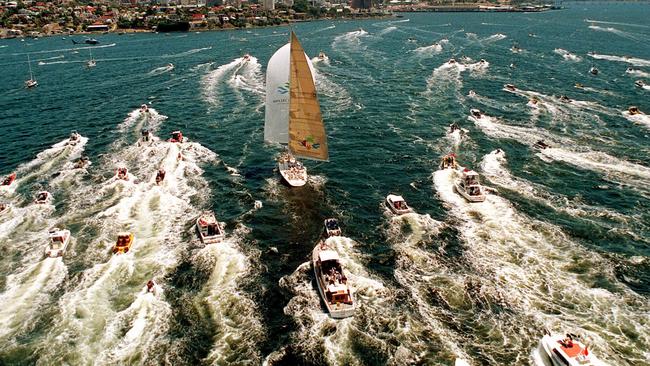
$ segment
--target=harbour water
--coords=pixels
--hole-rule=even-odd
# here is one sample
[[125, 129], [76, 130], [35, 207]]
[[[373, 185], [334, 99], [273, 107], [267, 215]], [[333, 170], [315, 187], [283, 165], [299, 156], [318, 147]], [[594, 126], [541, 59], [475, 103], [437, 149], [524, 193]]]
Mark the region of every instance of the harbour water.
[[[0, 222], [0, 364], [278, 364], [357, 365], [452, 364], [458, 356], [475, 365], [527, 365], [541, 362], [537, 347], [544, 330], [585, 334], [592, 352], [611, 365], [650, 365], [650, 118], [633, 118], [623, 114], [631, 104], [650, 114], [650, 90], [635, 87], [634, 80], [650, 80], [648, 5], [643, 3], [571, 4], [567, 10], [530, 14], [502, 13], [405, 14], [400, 19], [301, 23], [293, 27], [310, 58], [324, 50], [329, 60], [313, 59], [322, 111], [329, 138], [330, 162], [305, 162], [311, 175], [307, 186], [291, 190], [279, 182], [275, 162], [281, 148], [263, 143], [265, 63], [288, 39], [288, 28], [177, 34], [102, 35], [98, 46], [76, 45], [59, 37], [0, 41], [0, 123], [3, 133], [0, 174], [18, 173], [17, 185], [0, 189], [0, 200], [13, 206]], [[338, 217], [345, 237], [332, 239], [341, 254], [359, 306], [354, 317], [338, 321], [327, 317], [316, 290], [309, 259], [326, 217]], [[455, 151], [461, 164], [479, 171], [485, 184], [496, 189], [483, 204], [469, 204], [453, 191], [450, 171], [437, 171], [441, 156]], [[204, 247], [195, 236], [194, 221], [202, 210], [213, 210], [226, 225], [227, 241]], [[71, 247], [64, 258], [43, 258], [48, 228], [64, 227], [72, 231]], [[417, 213], [393, 217], [382, 203], [388, 193], [402, 194]], [[132, 252], [115, 256], [110, 251], [119, 230], [136, 234]], [[34, 193], [46, 189], [54, 195], [53, 205], [33, 205]], [[26, 91], [28, 52], [39, 87]], [[157, 136], [154, 144], [137, 144], [143, 126]], [[164, 143], [173, 130], [182, 130], [189, 143]], [[146, 293], [145, 284], [151, 277], [165, 290], [157, 296]], [[458, 140], [446, 134], [454, 121], [468, 132]], [[131, 181], [115, 181], [115, 168], [128, 166]], [[75, 171], [71, 162], [86, 154], [93, 164]], [[73, 129], [84, 137], [73, 147], [64, 143]], [[159, 166], [168, 171], [163, 185], [153, 183]], [[487, 114], [478, 121], [468, 118], [471, 107]], [[542, 138], [552, 147], [541, 151], [530, 146]], [[85, 69], [91, 46], [97, 67]], [[526, 105], [533, 96], [539, 99], [539, 109]], [[138, 110], [144, 102], [151, 110], [148, 117]], [[507, 82], [518, 87], [513, 93], [503, 89]], [[570, 104], [558, 100], [559, 94], [573, 99]], [[595, 76], [588, 73], [593, 65], [601, 71]], [[452, 56], [460, 65], [446, 64]]]

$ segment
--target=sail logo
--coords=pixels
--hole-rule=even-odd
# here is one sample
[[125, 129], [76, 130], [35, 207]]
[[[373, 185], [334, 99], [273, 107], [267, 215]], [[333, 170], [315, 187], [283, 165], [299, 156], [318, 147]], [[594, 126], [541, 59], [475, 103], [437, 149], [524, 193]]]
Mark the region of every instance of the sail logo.
[[283, 85], [278, 86], [277, 91], [278, 93], [282, 94], [286, 94], [289, 92], [290, 88], [289, 82], [288, 82]]
[[313, 148], [313, 149], [317, 149], [321, 146], [320, 145], [319, 143], [315, 141], [314, 137], [310, 135], [300, 142], [302, 146], [303, 146], [309, 150]]

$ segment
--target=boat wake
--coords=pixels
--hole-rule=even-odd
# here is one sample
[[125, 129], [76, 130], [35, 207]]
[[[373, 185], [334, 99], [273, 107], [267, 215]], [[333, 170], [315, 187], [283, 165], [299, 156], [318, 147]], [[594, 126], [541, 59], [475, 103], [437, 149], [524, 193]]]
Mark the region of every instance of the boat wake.
[[[238, 58], [227, 64], [219, 66], [218, 68], [204, 75], [202, 79], [204, 100], [213, 107], [217, 107], [222, 103], [221, 99], [226, 92], [222, 83], [224, 80], [231, 90], [245, 90], [263, 98], [265, 94], [264, 81], [261, 72], [261, 66], [256, 58], [251, 56], [247, 62], [244, 58]], [[245, 99], [242, 95], [238, 94], [240, 100]]]
[[650, 60], [632, 57], [630, 56], [623, 56], [609, 55], [593, 53], [588, 53], [589, 56], [595, 59], [601, 59], [611, 61], [622, 62], [630, 64], [636, 66], [650, 66]]
[[611, 27], [602, 27], [594, 25], [590, 25], [588, 28], [592, 29], [592, 30], [612, 33], [624, 38], [629, 39], [635, 41], [643, 41], [640, 39], [635, 35], [631, 33], [627, 32]]
[[559, 48], [557, 48], [553, 51], [557, 54], [561, 56], [567, 61], [579, 62], [583, 59], [582, 58], [566, 50]]
[[151, 76], [159, 75], [170, 72], [170, 71], [174, 70], [174, 66], [172, 65], [168, 65], [160, 67], [159, 67], [152, 70], [147, 74]]
[[428, 57], [442, 52], [445, 45], [449, 43], [450, 42], [446, 39], [441, 39], [441, 40], [434, 44], [429, 46], [425, 46], [417, 48], [412, 52], [416, 53], [419, 56], [424, 57]]
[[357, 47], [355, 48], [361, 47], [362, 42], [363, 38], [369, 37], [369, 33], [362, 29], [358, 29], [360, 30], [348, 32], [344, 34], [335, 37], [331, 45], [332, 49], [337, 49], [338, 45], [342, 45], [346, 47]]

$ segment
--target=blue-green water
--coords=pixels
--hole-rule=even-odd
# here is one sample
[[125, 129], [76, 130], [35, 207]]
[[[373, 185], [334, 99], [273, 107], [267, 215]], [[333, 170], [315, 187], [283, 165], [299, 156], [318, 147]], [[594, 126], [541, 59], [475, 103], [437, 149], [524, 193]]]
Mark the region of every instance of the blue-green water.
[[[293, 27], [310, 57], [324, 50], [330, 60], [315, 62], [318, 92], [329, 137], [330, 163], [305, 162], [312, 176], [307, 187], [291, 190], [279, 183], [274, 160], [280, 148], [263, 143], [264, 75], [269, 57], [288, 40], [287, 27], [208, 33], [102, 35], [92, 52], [98, 67], [85, 69], [89, 46], [75, 46], [59, 37], [0, 41], [2, 139], [0, 174], [18, 171], [18, 182], [0, 192], [0, 199], [13, 207], [0, 221], [0, 364], [262, 364], [326, 364], [351, 365], [452, 364], [457, 356], [476, 364], [514, 365], [540, 362], [536, 347], [545, 327], [554, 332], [572, 331], [586, 335], [593, 351], [610, 364], [650, 365], [650, 261], [650, 178], [649, 119], [622, 115], [631, 104], [650, 114], [649, 90], [633, 86], [636, 79], [650, 80], [649, 5], [641, 3], [616, 4], [571, 4], [567, 10], [536, 14], [406, 14], [399, 19], [302, 23]], [[335, 322], [324, 313], [307, 263], [327, 216], [341, 219], [345, 237], [335, 240], [355, 290], [359, 308], [355, 317]], [[440, 157], [454, 150], [460, 163], [480, 172], [485, 184], [498, 190], [485, 203], [469, 205], [452, 192], [450, 171], [437, 171]], [[200, 211], [212, 208], [226, 225], [227, 242], [205, 247], [198, 242], [192, 225]], [[70, 228], [73, 240], [64, 259], [42, 259], [49, 227]], [[151, 145], [137, 145], [140, 129], [146, 125], [162, 140], [180, 128], [191, 142], [179, 145], [158, 141]], [[393, 218], [381, 203], [390, 192], [403, 194], [417, 213]], [[115, 257], [109, 252], [117, 231], [134, 231], [136, 239], [131, 253]], [[39, 207], [30, 202], [41, 188], [54, 193], [54, 206]], [[27, 52], [40, 85], [31, 91], [21, 87], [27, 76]], [[165, 291], [156, 298], [142, 291], [147, 279], [154, 278]], [[118, 183], [112, 177], [117, 166], [128, 166], [132, 180]], [[451, 122], [458, 122], [468, 133], [460, 141], [447, 134]], [[85, 170], [72, 170], [71, 162], [85, 153], [93, 163]], [[71, 129], [85, 137], [76, 146], [64, 146]], [[160, 165], [169, 172], [162, 186], [151, 183]], [[468, 119], [470, 107], [483, 110], [489, 118]], [[541, 138], [553, 147], [541, 152], [530, 147]], [[137, 111], [144, 102], [154, 109], [148, 119]], [[502, 89], [505, 82], [519, 87], [513, 94]], [[532, 96], [539, 98], [539, 109], [526, 105]], [[566, 95], [575, 101], [563, 104], [554, 95]], [[587, 73], [592, 65], [601, 71], [596, 77]], [[254, 56], [247, 64], [240, 59], [245, 52]], [[462, 66], [444, 64], [453, 56]]]

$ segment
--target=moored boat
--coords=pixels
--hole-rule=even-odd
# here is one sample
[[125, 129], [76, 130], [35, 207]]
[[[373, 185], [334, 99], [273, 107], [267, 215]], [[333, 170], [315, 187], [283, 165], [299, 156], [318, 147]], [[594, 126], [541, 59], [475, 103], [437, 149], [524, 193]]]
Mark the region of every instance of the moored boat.
[[223, 230], [220, 223], [217, 220], [213, 212], [209, 211], [206, 211], [197, 218], [196, 225], [200, 240], [205, 244], [209, 244], [221, 242], [225, 237]]
[[70, 230], [61, 230], [57, 228], [54, 228], [49, 231], [49, 241], [48, 245], [45, 250], [45, 256], [50, 257], [59, 257], [65, 255], [70, 241]]
[[465, 168], [461, 173], [461, 177], [454, 182], [454, 187], [457, 192], [467, 200], [471, 202], [482, 202], [486, 199], [484, 187], [480, 184], [479, 179], [479, 175], [475, 171]]
[[328, 238], [332, 236], [340, 236], [342, 233], [342, 231], [337, 220], [334, 218], [330, 218], [325, 220], [324, 221], [324, 227], [325, 237]]
[[12, 184], [15, 181], [16, 177], [16, 173], [14, 172], [4, 177], [0, 185], [3, 186], [8, 186]]
[[588, 346], [583, 343], [580, 337], [574, 334], [569, 333], [565, 335], [557, 334], [552, 335], [548, 334], [544, 335], [540, 342], [542, 350], [551, 362], [553, 366], [603, 366], [605, 364], [589, 351]]
[[386, 204], [391, 211], [395, 214], [400, 215], [409, 213], [414, 212], [407, 204], [403, 197], [398, 195], [389, 194], [385, 200]]
[[116, 171], [116, 178], [119, 180], [123, 180], [127, 181], [129, 180], [128, 173], [128, 169], [125, 167], [118, 167]]
[[337, 319], [349, 317], [354, 315], [355, 307], [352, 290], [344, 273], [337, 251], [325, 241], [321, 241], [315, 247], [312, 253], [312, 263], [318, 289], [321, 296], [331, 317]]
[[52, 197], [52, 195], [47, 191], [41, 191], [37, 193], [37, 194], [34, 201], [35, 204], [47, 204], [51, 203]]
[[116, 243], [113, 248], [113, 253], [127, 253], [130, 249], [133, 243], [134, 239], [134, 234], [129, 232], [120, 232], [118, 234]]

